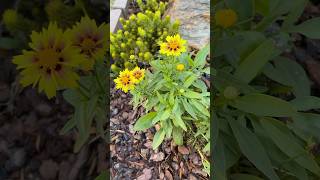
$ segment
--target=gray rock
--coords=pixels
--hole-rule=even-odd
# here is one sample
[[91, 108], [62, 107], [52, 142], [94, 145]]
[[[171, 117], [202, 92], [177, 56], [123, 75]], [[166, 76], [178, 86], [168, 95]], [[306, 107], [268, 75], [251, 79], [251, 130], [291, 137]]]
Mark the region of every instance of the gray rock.
[[180, 28], [180, 32], [183, 38], [188, 41], [188, 45], [194, 48], [199, 49], [209, 43], [210, 39], [210, 0], [191, 0], [187, 1], [183, 0], [174, 0], [167, 10], [166, 15], [171, 16], [171, 19], [174, 20], [178, 19], [181, 23]]

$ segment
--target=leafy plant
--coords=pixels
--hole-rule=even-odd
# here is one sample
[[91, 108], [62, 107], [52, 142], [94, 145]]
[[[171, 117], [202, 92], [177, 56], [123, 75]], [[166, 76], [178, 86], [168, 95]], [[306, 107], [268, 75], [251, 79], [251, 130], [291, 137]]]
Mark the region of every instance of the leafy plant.
[[[194, 60], [186, 52], [177, 58], [167, 57], [166, 56], [150, 62], [152, 72], [147, 72], [145, 79], [136, 86], [131, 92], [133, 96], [133, 102], [134, 106], [143, 105], [146, 110], [147, 114], [138, 119], [134, 127], [134, 129], [138, 131], [145, 130], [157, 124], [161, 127], [155, 134], [152, 146], [154, 150], [160, 145], [166, 136], [168, 138], [173, 137], [174, 142], [178, 145], [183, 145], [183, 132], [188, 130], [194, 123], [201, 122], [209, 122], [209, 93], [205, 84], [201, 79], [201, 77], [210, 70], [205, 67], [206, 58], [209, 52], [209, 46], [205, 46], [197, 55]], [[182, 65], [184, 66], [183, 70], [179, 70], [178, 65]], [[208, 138], [209, 136], [203, 136]]]
[[[320, 38], [318, 33], [320, 20], [317, 18], [295, 25], [308, 1], [304, 0], [291, 1], [287, 0], [277, 1], [279, 0], [253, 1], [247, 0], [239, 2], [235, 0], [226, 0], [224, 1], [215, 1], [215, 10], [220, 12], [226, 10], [235, 12], [217, 17], [233, 23], [227, 25], [218, 23], [226, 21], [216, 20], [214, 29], [215, 35], [213, 43], [215, 60], [213, 64], [217, 73], [213, 75], [215, 100], [214, 112], [212, 120], [214, 149], [213, 148], [214, 177], [221, 180], [230, 178], [256, 178], [281, 179], [287, 177], [291, 179], [309, 179], [320, 177], [320, 168], [315, 159], [314, 155], [309, 151], [310, 145], [319, 141], [319, 115], [308, 111], [310, 110], [320, 108], [319, 98], [311, 96], [309, 80], [303, 68], [296, 62], [281, 55], [285, 50], [290, 50], [293, 44], [291, 37], [291, 33], [300, 33], [310, 38]], [[257, 21], [255, 17], [260, 17]]]

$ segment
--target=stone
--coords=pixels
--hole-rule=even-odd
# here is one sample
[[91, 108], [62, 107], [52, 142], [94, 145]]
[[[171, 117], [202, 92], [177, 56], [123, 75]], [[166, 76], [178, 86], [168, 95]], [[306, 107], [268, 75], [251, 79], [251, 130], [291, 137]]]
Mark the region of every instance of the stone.
[[128, 0], [115, 0], [113, 4], [112, 5], [112, 9], [121, 9], [123, 14], [124, 14], [125, 17], [127, 17], [128, 13], [127, 9], [128, 7]]
[[122, 10], [120, 9], [112, 9], [110, 13], [110, 32], [114, 33], [115, 32], [120, 28], [121, 28], [121, 24], [119, 20], [121, 16], [122, 17], [123, 17]]
[[210, 42], [210, 0], [192, 0], [188, 1], [182, 0], [174, 0], [171, 5], [169, 3], [168, 9], [165, 14], [170, 16], [172, 20], [180, 20], [180, 33], [182, 37], [188, 41], [188, 45], [193, 48], [200, 49]]

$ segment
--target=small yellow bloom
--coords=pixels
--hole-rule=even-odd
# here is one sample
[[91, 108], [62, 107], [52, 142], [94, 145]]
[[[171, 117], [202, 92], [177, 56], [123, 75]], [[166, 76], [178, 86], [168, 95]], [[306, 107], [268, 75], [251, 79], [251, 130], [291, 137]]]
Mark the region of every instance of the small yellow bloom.
[[133, 75], [132, 71], [130, 71], [127, 69], [123, 70], [125, 71], [121, 71], [119, 75], [114, 81], [116, 84], [116, 89], [120, 89], [126, 93], [130, 90], [133, 90], [135, 88], [135, 84], [137, 80]]
[[145, 69], [141, 69], [138, 67], [136, 67], [131, 71], [133, 75], [136, 79], [137, 80], [136, 83], [139, 83], [144, 78], [145, 74]]
[[81, 54], [85, 55], [87, 59], [82, 65], [84, 69], [88, 70], [92, 68], [95, 62], [95, 60], [102, 60], [106, 53], [108, 49], [107, 42], [108, 44], [109, 27], [104, 23], [102, 24], [98, 27], [95, 21], [86, 16], [81, 19], [81, 21], [74, 26], [73, 29], [69, 30], [66, 32], [69, 38], [72, 42], [74, 46], [80, 48], [81, 52]]
[[231, 9], [220, 9], [222, 10], [217, 10], [216, 15], [215, 13], [215, 18], [216, 24], [223, 27], [223, 28], [227, 28], [233, 26], [236, 22], [238, 17], [235, 11]]
[[28, 51], [24, 50], [22, 55], [15, 56], [13, 59], [13, 63], [17, 65], [17, 69], [22, 69], [21, 73], [21, 83], [23, 87], [33, 84], [35, 87], [38, 83], [39, 91], [44, 91], [47, 95], [50, 98], [56, 95], [56, 90], [60, 89], [76, 87], [79, 77], [75, 71], [75, 70], [85, 59], [85, 57], [81, 55], [79, 49], [72, 46], [70, 42], [66, 40], [65, 35], [61, 29], [59, 29], [56, 23], [50, 23], [47, 29], [43, 29], [41, 33], [32, 32], [31, 37], [31, 43], [28, 43], [32, 50]]
[[183, 71], [185, 67], [184, 64], [178, 64], [176, 67], [177, 70], [179, 71]]
[[186, 51], [186, 46], [185, 48], [186, 41], [179, 36], [181, 35], [176, 35], [174, 36], [167, 36], [166, 38], [166, 42], [160, 43], [160, 53], [169, 56], [179, 56], [181, 53]]

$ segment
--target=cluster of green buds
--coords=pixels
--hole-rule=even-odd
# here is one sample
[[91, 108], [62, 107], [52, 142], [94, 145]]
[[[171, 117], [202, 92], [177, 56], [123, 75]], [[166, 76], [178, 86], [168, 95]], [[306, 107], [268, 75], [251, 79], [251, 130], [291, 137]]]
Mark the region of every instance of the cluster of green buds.
[[148, 10], [149, 11], [150, 11], [154, 12], [159, 10], [161, 13], [162, 14], [163, 14], [166, 8], [167, 4], [167, 2], [163, 2], [158, 0], [146, 0], [145, 2], [142, 0], [138, 0], [136, 1], [140, 9], [140, 10], [144, 12]]
[[130, 69], [135, 66], [137, 62], [147, 62], [152, 59], [154, 54], [159, 50], [159, 43], [165, 40], [168, 35], [173, 35], [178, 33], [180, 24], [178, 20], [173, 23], [170, 22], [170, 17], [168, 16], [162, 18], [160, 11], [152, 12], [148, 10], [144, 13], [140, 13], [131, 15], [128, 20], [120, 19], [123, 29], [119, 30], [115, 33], [111, 33], [110, 38], [111, 43], [110, 48], [110, 52], [113, 59], [116, 60], [115, 65], [111, 68], [115, 73], [120, 68], [120, 69], [124, 67]]

